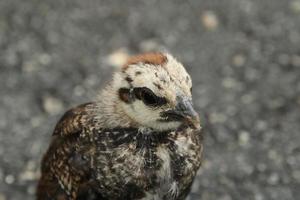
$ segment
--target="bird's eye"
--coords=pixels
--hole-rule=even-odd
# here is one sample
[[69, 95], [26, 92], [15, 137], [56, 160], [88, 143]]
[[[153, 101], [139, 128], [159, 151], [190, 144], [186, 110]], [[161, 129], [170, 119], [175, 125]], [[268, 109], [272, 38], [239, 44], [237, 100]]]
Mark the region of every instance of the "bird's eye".
[[141, 94], [141, 98], [143, 102], [147, 105], [152, 106], [154, 106], [158, 104], [158, 99], [157, 99], [155, 94], [153, 94], [153, 92], [151, 90], [147, 89], [142, 89]]
[[192, 88], [191, 86], [190, 91], [192, 94]]
[[141, 88], [135, 88], [135, 96], [139, 99], [143, 101], [145, 105], [152, 106], [158, 106], [166, 103], [166, 100], [164, 98], [156, 96], [151, 90], [145, 87]]

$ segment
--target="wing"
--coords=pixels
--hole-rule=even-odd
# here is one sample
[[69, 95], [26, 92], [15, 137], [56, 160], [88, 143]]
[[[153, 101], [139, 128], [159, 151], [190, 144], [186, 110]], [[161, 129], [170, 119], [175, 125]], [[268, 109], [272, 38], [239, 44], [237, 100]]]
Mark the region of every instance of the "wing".
[[[41, 166], [42, 175], [39, 182], [37, 192], [37, 196], [39, 200], [49, 199], [53, 200], [58, 199], [62, 200], [67, 199], [75, 199], [82, 185], [87, 185], [89, 179], [88, 160], [83, 156], [85, 149], [80, 148], [80, 135], [84, 129], [84, 127], [92, 126], [93, 116], [90, 112], [96, 105], [95, 103], [87, 103], [72, 109], [66, 112], [57, 124], [53, 133], [52, 140], [48, 150], [44, 156], [42, 162], [42, 168]], [[82, 191], [82, 196], [86, 192]]]
[[128, 128], [126, 129], [120, 128], [108, 129], [100, 128], [95, 119], [95, 115], [93, 110], [96, 110], [96, 103], [87, 103], [72, 109], [66, 112], [57, 124], [53, 133], [52, 140], [48, 150], [43, 158], [41, 167], [42, 175], [38, 185], [37, 194], [38, 200], [68, 200], [83, 199], [87, 200], [100, 199], [105, 200], [95, 189], [95, 178], [93, 177], [95, 172], [93, 159], [106, 148], [112, 148], [131, 141], [135, 135], [131, 133], [137, 133], [137, 129]]
[[66, 136], [75, 134], [82, 131], [84, 127], [85, 127], [89, 124], [93, 123], [93, 119], [94, 115], [92, 111], [93, 110], [97, 107], [95, 103], [92, 102], [90, 103], [83, 104], [71, 109], [64, 114], [57, 124], [53, 133], [54, 136], [58, 135], [62, 136]]

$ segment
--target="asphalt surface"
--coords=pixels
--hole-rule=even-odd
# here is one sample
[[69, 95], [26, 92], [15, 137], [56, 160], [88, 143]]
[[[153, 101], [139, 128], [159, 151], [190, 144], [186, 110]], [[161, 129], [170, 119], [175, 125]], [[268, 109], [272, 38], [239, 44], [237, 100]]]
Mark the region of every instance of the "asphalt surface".
[[79, 104], [93, 100], [98, 92], [109, 79], [115, 64], [111, 59], [120, 60], [126, 55], [155, 50], [167, 50], [183, 62], [193, 78], [194, 103], [201, 116], [205, 134], [205, 161], [194, 184], [190, 198], [191, 200], [295, 200], [300, 198], [300, 0], [294, 0], [194, 0], [184, 1], [176, 0], [110, 1], [86, 0], [61, 1], [47, 0], [0, 0], [0, 200], [25, 200], [34, 199], [35, 186], [39, 175], [39, 165], [41, 157], [47, 148], [50, 136], [56, 122], [66, 109]]

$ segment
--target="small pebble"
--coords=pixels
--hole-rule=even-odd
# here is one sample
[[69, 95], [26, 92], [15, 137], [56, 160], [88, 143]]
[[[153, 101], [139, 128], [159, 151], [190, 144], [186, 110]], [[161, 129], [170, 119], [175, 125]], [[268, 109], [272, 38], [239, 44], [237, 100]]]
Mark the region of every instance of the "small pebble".
[[291, 58], [291, 64], [296, 67], [300, 67], [300, 56], [298, 55], [293, 55]]
[[22, 66], [23, 71], [29, 73], [36, 71], [37, 71], [40, 65], [39, 64], [37, 61], [38, 60], [36, 60], [32, 59], [34, 60], [29, 60], [25, 61], [23, 65]]
[[268, 183], [272, 185], [276, 185], [278, 183], [279, 179], [279, 175], [277, 173], [273, 173], [269, 176], [268, 181]]
[[6, 198], [4, 194], [0, 193], [0, 200], [6, 200]]
[[255, 97], [254, 96], [249, 94], [246, 94], [241, 97], [241, 101], [245, 104], [249, 104], [252, 103]]
[[63, 104], [61, 100], [54, 97], [49, 96], [45, 96], [47, 97], [44, 97], [43, 102], [43, 108], [44, 108], [46, 112], [52, 115], [53, 115], [57, 114], [61, 112], [63, 108]]
[[74, 87], [73, 92], [76, 96], [83, 96], [83, 95], [85, 92], [84, 88], [82, 86], [78, 85]]
[[140, 46], [140, 49], [144, 52], [156, 51], [162, 49], [162, 48], [159, 43], [158, 43], [154, 40], [153, 39], [149, 39], [149, 40], [142, 41], [139, 46]]
[[212, 11], [206, 11], [202, 14], [201, 19], [201, 21], [204, 26], [207, 30], [214, 30], [218, 27], [219, 23], [219, 21], [217, 15]]
[[229, 89], [234, 88], [237, 86], [237, 81], [235, 79], [228, 77], [226, 78], [224, 78], [222, 82], [222, 84], [224, 87]]
[[263, 172], [267, 169], [267, 167], [265, 163], [258, 163], [257, 166], [258, 171]]
[[290, 5], [291, 10], [295, 13], [300, 13], [300, 1], [298, 0], [294, 0], [296, 1], [292, 1], [291, 0]]
[[222, 123], [226, 121], [226, 116], [224, 114], [220, 113], [212, 112], [209, 117], [209, 118], [211, 122], [211, 123], [215, 124], [213, 123]]
[[266, 130], [268, 126], [267, 122], [266, 122], [262, 120], [258, 120], [257, 122], [256, 120], [255, 127], [256, 129], [260, 131], [262, 131]]
[[36, 190], [37, 189], [33, 186], [28, 186], [27, 189], [27, 193], [31, 195], [34, 195]]
[[27, 170], [29, 171], [25, 171], [20, 174], [20, 180], [23, 181], [28, 181], [37, 180], [38, 178], [38, 173], [34, 172], [35, 171], [31, 171]]
[[255, 200], [264, 200], [264, 198], [262, 194], [256, 193], [254, 197]]
[[[206, 169], [210, 169], [212, 166], [212, 162], [208, 160], [204, 160], [203, 163], [203, 168]], [[201, 167], [200, 170], [202, 170]]]
[[299, 183], [300, 183], [300, 171], [298, 170], [296, 170], [292, 172], [292, 175], [295, 180]]
[[220, 198], [217, 199], [219, 200], [232, 200], [232, 197], [227, 194], [226, 194]]
[[44, 65], [48, 65], [51, 61], [51, 56], [48, 54], [44, 53], [45, 54], [41, 54], [39, 57], [39, 62]]
[[238, 55], [233, 56], [232, 61], [233, 65], [237, 67], [241, 67], [245, 64], [246, 60], [245, 56], [241, 54], [236, 54]]
[[239, 134], [238, 141], [239, 139], [239, 143], [241, 146], [245, 146], [249, 144], [250, 136], [248, 132], [246, 131], [241, 131]]
[[278, 164], [282, 162], [282, 159], [280, 155], [279, 155], [277, 151], [273, 150], [269, 150], [268, 155], [269, 159], [273, 160], [274, 162]]
[[16, 178], [12, 175], [7, 175], [5, 178], [5, 182], [8, 184], [10, 184], [14, 183], [15, 179]]
[[35, 116], [36, 117], [32, 117], [30, 120], [32, 127], [36, 127], [40, 126], [43, 120], [41, 117]]
[[106, 60], [108, 64], [114, 67], [119, 68], [125, 64], [129, 56], [127, 49], [123, 48], [119, 48], [121, 49], [118, 49], [111, 53], [111, 54], [107, 56]]
[[288, 156], [286, 160], [289, 165], [292, 166], [296, 165], [297, 162], [295, 157], [293, 156]]

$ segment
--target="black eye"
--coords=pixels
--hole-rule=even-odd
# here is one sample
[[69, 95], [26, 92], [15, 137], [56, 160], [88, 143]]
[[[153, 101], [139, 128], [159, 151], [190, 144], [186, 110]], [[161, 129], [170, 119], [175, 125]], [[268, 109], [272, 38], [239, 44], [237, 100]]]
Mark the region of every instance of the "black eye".
[[158, 104], [158, 99], [157, 99], [155, 94], [153, 94], [153, 92], [151, 90], [147, 89], [142, 89], [141, 94], [141, 99], [145, 104], [150, 106], [154, 106]]
[[192, 94], [192, 88], [191, 86], [190, 91]]
[[152, 106], [158, 106], [166, 103], [166, 100], [164, 98], [156, 96], [150, 89], [143, 87], [145, 88], [135, 88], [135, 94], [137, 98], [143, 101], [145, 105]]

